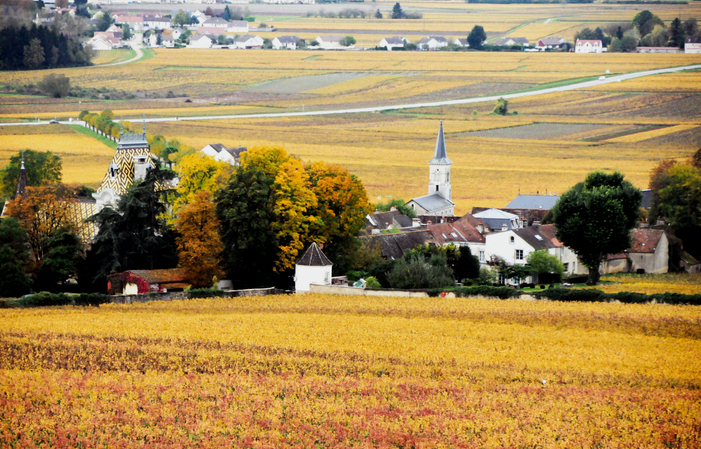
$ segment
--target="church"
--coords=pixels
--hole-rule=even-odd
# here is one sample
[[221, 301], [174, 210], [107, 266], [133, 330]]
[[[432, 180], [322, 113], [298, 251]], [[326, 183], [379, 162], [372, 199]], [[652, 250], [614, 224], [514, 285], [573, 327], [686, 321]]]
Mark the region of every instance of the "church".
[[434, 156], [429, 162], [429, 173], [428, 194], [424, 196], [413, 198], [405, 204], [410, 207], [419, 215], [444, 216], [454, 216], [454, 209], [455, 203], [452, 202], [451, 177], [451, 168], [452, 162], [447, 156], [444, 136], [443, 125], [441, 120], [435, 148]]

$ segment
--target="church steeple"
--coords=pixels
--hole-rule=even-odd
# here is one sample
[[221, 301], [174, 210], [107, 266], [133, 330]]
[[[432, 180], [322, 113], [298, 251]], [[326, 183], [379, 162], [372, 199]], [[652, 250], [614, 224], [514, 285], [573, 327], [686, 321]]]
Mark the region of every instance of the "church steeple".
[[447, 156], [442, 122], [441, 120], [435, 148], [434, 156], [429, 162], [429, 178], [428, 195], [437, 194], [450, 201], [452, 196], [452, 192], [450, 180], [450, 173], [452, 161]]
[[25, 164], [24, 153], [22, 150], [21, 155], [21, 164], [19, 176], [14, 198], [25, 194], [27, 185], [27, 178]]

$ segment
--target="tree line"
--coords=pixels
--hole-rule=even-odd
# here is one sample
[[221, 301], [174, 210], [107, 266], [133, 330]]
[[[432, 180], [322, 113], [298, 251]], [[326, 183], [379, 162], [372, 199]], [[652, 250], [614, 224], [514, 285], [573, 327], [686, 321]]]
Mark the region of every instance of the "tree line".
[[0, 29], [0, 70], [32, 70], [89, 65], [92, 57], [92, 51], [90, 47], [83, 47], [77, 37], [71, 37], [46, 26], [34, 24], [30, 27], [24, 26], [16, 27], [10, 26]]

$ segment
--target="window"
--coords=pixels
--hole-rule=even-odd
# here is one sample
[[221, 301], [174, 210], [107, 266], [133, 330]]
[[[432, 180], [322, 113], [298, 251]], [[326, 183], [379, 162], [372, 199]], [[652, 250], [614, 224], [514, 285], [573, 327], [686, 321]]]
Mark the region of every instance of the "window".
[[568, 272], [568, 265], [569, 265], [568, 263], [564, 263], [563, 265], [564, 269], [564, 272]]
[[483, 251], [479, 251], [479, 261], [483, 263], [484, 261], [485, 263], [485, 252]]
[[513, 243], [511, 244], [515, 243], [515, 238], [516, 237], [512, 236], [510, 238], [510, 243]]
[[516, 250], [516, 260], [523, 260], [524, 258], [523, 250]]
[[542, 241], [543, 239], [540, 235], [536, 234], [535, 237], [537, 240]]

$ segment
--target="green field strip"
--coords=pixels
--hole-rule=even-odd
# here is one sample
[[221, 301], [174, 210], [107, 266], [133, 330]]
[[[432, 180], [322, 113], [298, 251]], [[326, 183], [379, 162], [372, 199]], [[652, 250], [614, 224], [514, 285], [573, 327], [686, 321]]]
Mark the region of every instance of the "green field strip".
[[107, 138], [98, 133], [95, 132], [81, 125], [65, 125], [77, 132], [96, 139], [104, 144], [109, 147], [116, 150], [118, 144], [110, 139]]

